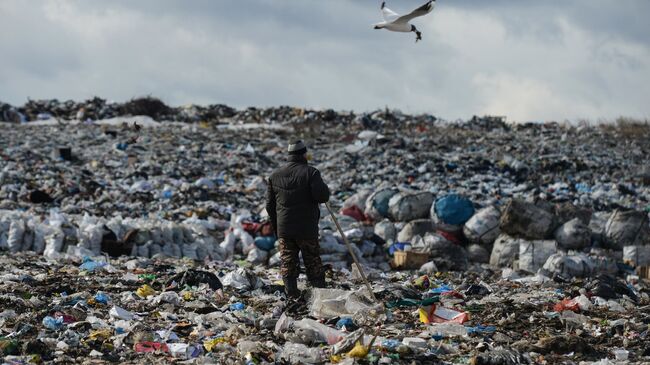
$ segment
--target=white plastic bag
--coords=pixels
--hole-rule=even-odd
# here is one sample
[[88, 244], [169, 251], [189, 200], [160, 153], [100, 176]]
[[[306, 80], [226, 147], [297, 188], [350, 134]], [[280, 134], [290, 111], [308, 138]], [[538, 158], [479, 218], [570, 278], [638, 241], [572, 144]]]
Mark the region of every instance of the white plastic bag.
[[8, 238], [7, 243], [8, 248], [11, 253], [16, 253], [21, 251], [22, 249], [25, 232], [25, 222], [21, 217], [12, 221], [9, 230]]
[[533, 241], [519, 240], [519, 268], [526, 271], [534, 273], [545, 264], [548, 258], [552, 255], [557, 252], [557, 242], [550, 240], [541, 240]]
[[482, 244], [490, 244], [494, 242], [501, 232], [499, 227], [501, 214], [497, 207], [491, 206], [480, 210], [465, 223], [463, 230], [465, 235], [470, 242]]

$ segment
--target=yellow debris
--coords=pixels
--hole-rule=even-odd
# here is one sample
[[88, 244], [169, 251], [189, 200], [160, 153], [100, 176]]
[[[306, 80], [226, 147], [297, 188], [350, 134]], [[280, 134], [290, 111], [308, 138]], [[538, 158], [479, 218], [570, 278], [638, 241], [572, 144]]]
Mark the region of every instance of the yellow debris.
[[112, 336], [112, 330], [108, 329], [102, 329], [104, 330], [99, 330], [93, 331], [89, 334], [88, 339], [93, 340], [97, 340], [104, 341], [108, 339]]
[[136, 290], [136, 293], [139, 297], [144, 298], [148, 297], [156, 294], [156, 292], [153, 288], [146, 284]]
[[350, 357], [357, 358], [364, 358], [368, 355], [369, 351], [369, 348], [365, 347], [360, 341], [357, 341], [353, 349], [349, 351], [347, 355]]
[[430, 323], [430, 321], [428, 313], [425, 309], [421, 308], [418, 309], [419, 314], [419, 318], [422, 323], [426, 324]]
[[206, 351], [211, 352], [214, 347], [221, 343], [227, 342], [227, 340], [225, 338], [221, 337], [220, 338], [216, 338], [204, 341], [203, 345], [206, 350]]

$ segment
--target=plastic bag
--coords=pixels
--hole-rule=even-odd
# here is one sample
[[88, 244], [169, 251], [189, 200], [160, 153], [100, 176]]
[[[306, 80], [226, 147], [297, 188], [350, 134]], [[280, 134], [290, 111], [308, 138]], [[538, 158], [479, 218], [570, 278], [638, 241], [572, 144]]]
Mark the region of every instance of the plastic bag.
[[435, 231], [435, 225], [433, 221], [428, 219], [419, 219], [408, 222], [402, 229], [397, 236], [398, 242], [410, 242], [414, 236], [423, 236], [428, 233]]
[[545, 264], [548, 258], [553, 254], [557, 252], [557, 243], [554, 241], [533, 241], [519, 240], [519, 269], [534, 273]]
[[370, 195], [366, 201], [365, 210], [365, 214], [372, 219], [377, 220], [383, 219], [388, 217], [389, 213], [389, 202], [392, 197], [399, 192], [395, 189], [390, 188], [388, 189], [381, 189], [376, 191]]
[[397, 232], [394, 223], [387, 219], [385, 219], [375, 224], [374, 229], [374, 233], [376, 234], [388, 243], [394, 243], [397, 237]]
[[633, 266], [650, 266], [650, 246], [625, 246], [623, 249], [623, 259], [625, 263], [628, 263]]
[[85, 214], [79, 224], [79, 241], [78, 246], [81, 247], [86, 248], [92, 251], [96, 254], [99, 254], [101, 251], [101, 247], [103, 236], [104, 231], [103, 224], [97, 222], [96, 219], [91, 218], [89, 215]]
[[575, 277], [587, 277], [594, 271], [594, 262], [585, 254], [568, 255], [561, 253], [556, 253], [549, 257], [542, 268], [552, 274], [555, 274], [570, 278]]
[[501, 217], [500, 224], [501, 231], [513, 236], [534, 240], [544, 239], [550, 236], [556, 227], [556, 217], [551, 213], [530, 203], [524, 201], [513, 199], [506, 206]]
[[579, 250], [589, 246], [591, 243], [591, 237], [592, 233], [588, 226], [579, 219], [576, 218], [567, 222], [561, 226], [555, 231], [554, 235], [557, 242], [560, 247], [567, 250]]
[[511, 267], [515, 260], [517, 260], [519, 252], [519, 241], [516, 239], [506, 234], [501, 234], [494, 243], [493, 249], [490, 258], [490, 265], [500, 267]]
[[616, 210], [611, 216], [606, 225], [605, 230], [606, 241], [608, 248], [620, 250], [623, 246], [644, 245], [650, 243], [650, 227], [648, 223], [648, 216], [646, 212], [628, 211], [624, 211]]
[[51, 258], [55, 258], [59, 255], [57, 254], [62, 251], [65, 236], [62, 229], [60, 227], [52, 227], [45, 238], [45, 243], [44, 256]]
[[279, 358], [289, 363], [294, 364], [302, 363], [307, 364], [320, 364], [325, 362], [326, 356], [320, 348], [310, 348], [302, 344], [290, 343], [286, 343], [283, 348]]
[[456, 225], [464, 225], [474, 214], [474, 208], [472, 202], [466, 198], [456, 194], [450, 194], [437, 200], [434, 205], [434, 209], [435, 217], [445, 224]]
[[363, 313], [370, 316], [372, 312], [377, 313], [382, 312], [382, 306], [372, 303], [362, 289], [358, 291], [348, 291], [337, 289], [327, 289], [315, 288], [312, 292], [312, 296], [310, 299], [310, 314], [317, 318], [331, 318], [345, 316], [352, 316], [358, 313]]
[[496, 207], [491, 206], [480, 210], [469, 219], [465, 224], [463, 230], [465, 235], [470, 242], [482, 244], [490, 244], [494, 242], [501, 232], [499, 226], [501, 213]]
[[12, 253], [16, 253], [21, 251], [22, 249], [25, 232], [25, 221], [21, 218], [13, 220], [10, 226], [9, 231], [7, 242], [8, 249]]
[[412, 194], [402, 192], [391, 197], [388, 204], [390, 217], [395, 221], [406, 222], [418, 219], [427, 218], [432, 204], [434, 200], [434, 195], [429, 192], [424, 192]]

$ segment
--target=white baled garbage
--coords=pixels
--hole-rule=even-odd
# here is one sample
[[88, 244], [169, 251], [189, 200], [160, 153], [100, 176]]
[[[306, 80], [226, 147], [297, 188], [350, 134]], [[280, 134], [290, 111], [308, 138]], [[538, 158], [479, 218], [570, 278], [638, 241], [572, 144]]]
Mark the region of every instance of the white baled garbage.
[[484, 208], [480, 210], [465, 223], [463, 231], [468, 240], [473, 243], [484, 244], [492, 244], [500, 234], [500, 228], [499, 228], [501, 213], [495, 206], [489, 206], [491, 207]]

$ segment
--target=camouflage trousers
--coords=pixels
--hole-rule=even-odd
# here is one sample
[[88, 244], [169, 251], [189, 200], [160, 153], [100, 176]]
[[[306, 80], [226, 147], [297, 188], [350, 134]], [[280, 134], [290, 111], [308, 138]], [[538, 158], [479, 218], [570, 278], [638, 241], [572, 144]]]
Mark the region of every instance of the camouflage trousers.
[[281, 260], [281, 273], [283, 278], [294, 279], [298, 277], [300, 270], [299, 266], [300, 264], [299, 254], [301, 251], [306, 273], [309, 281], [313, 285], [318, 285], [324, 282], [324, 274], [321, 261], [319, 239], [313, 239], [304, 240], [296, 239], [288, 239], [280, 238], [279, 241]]

